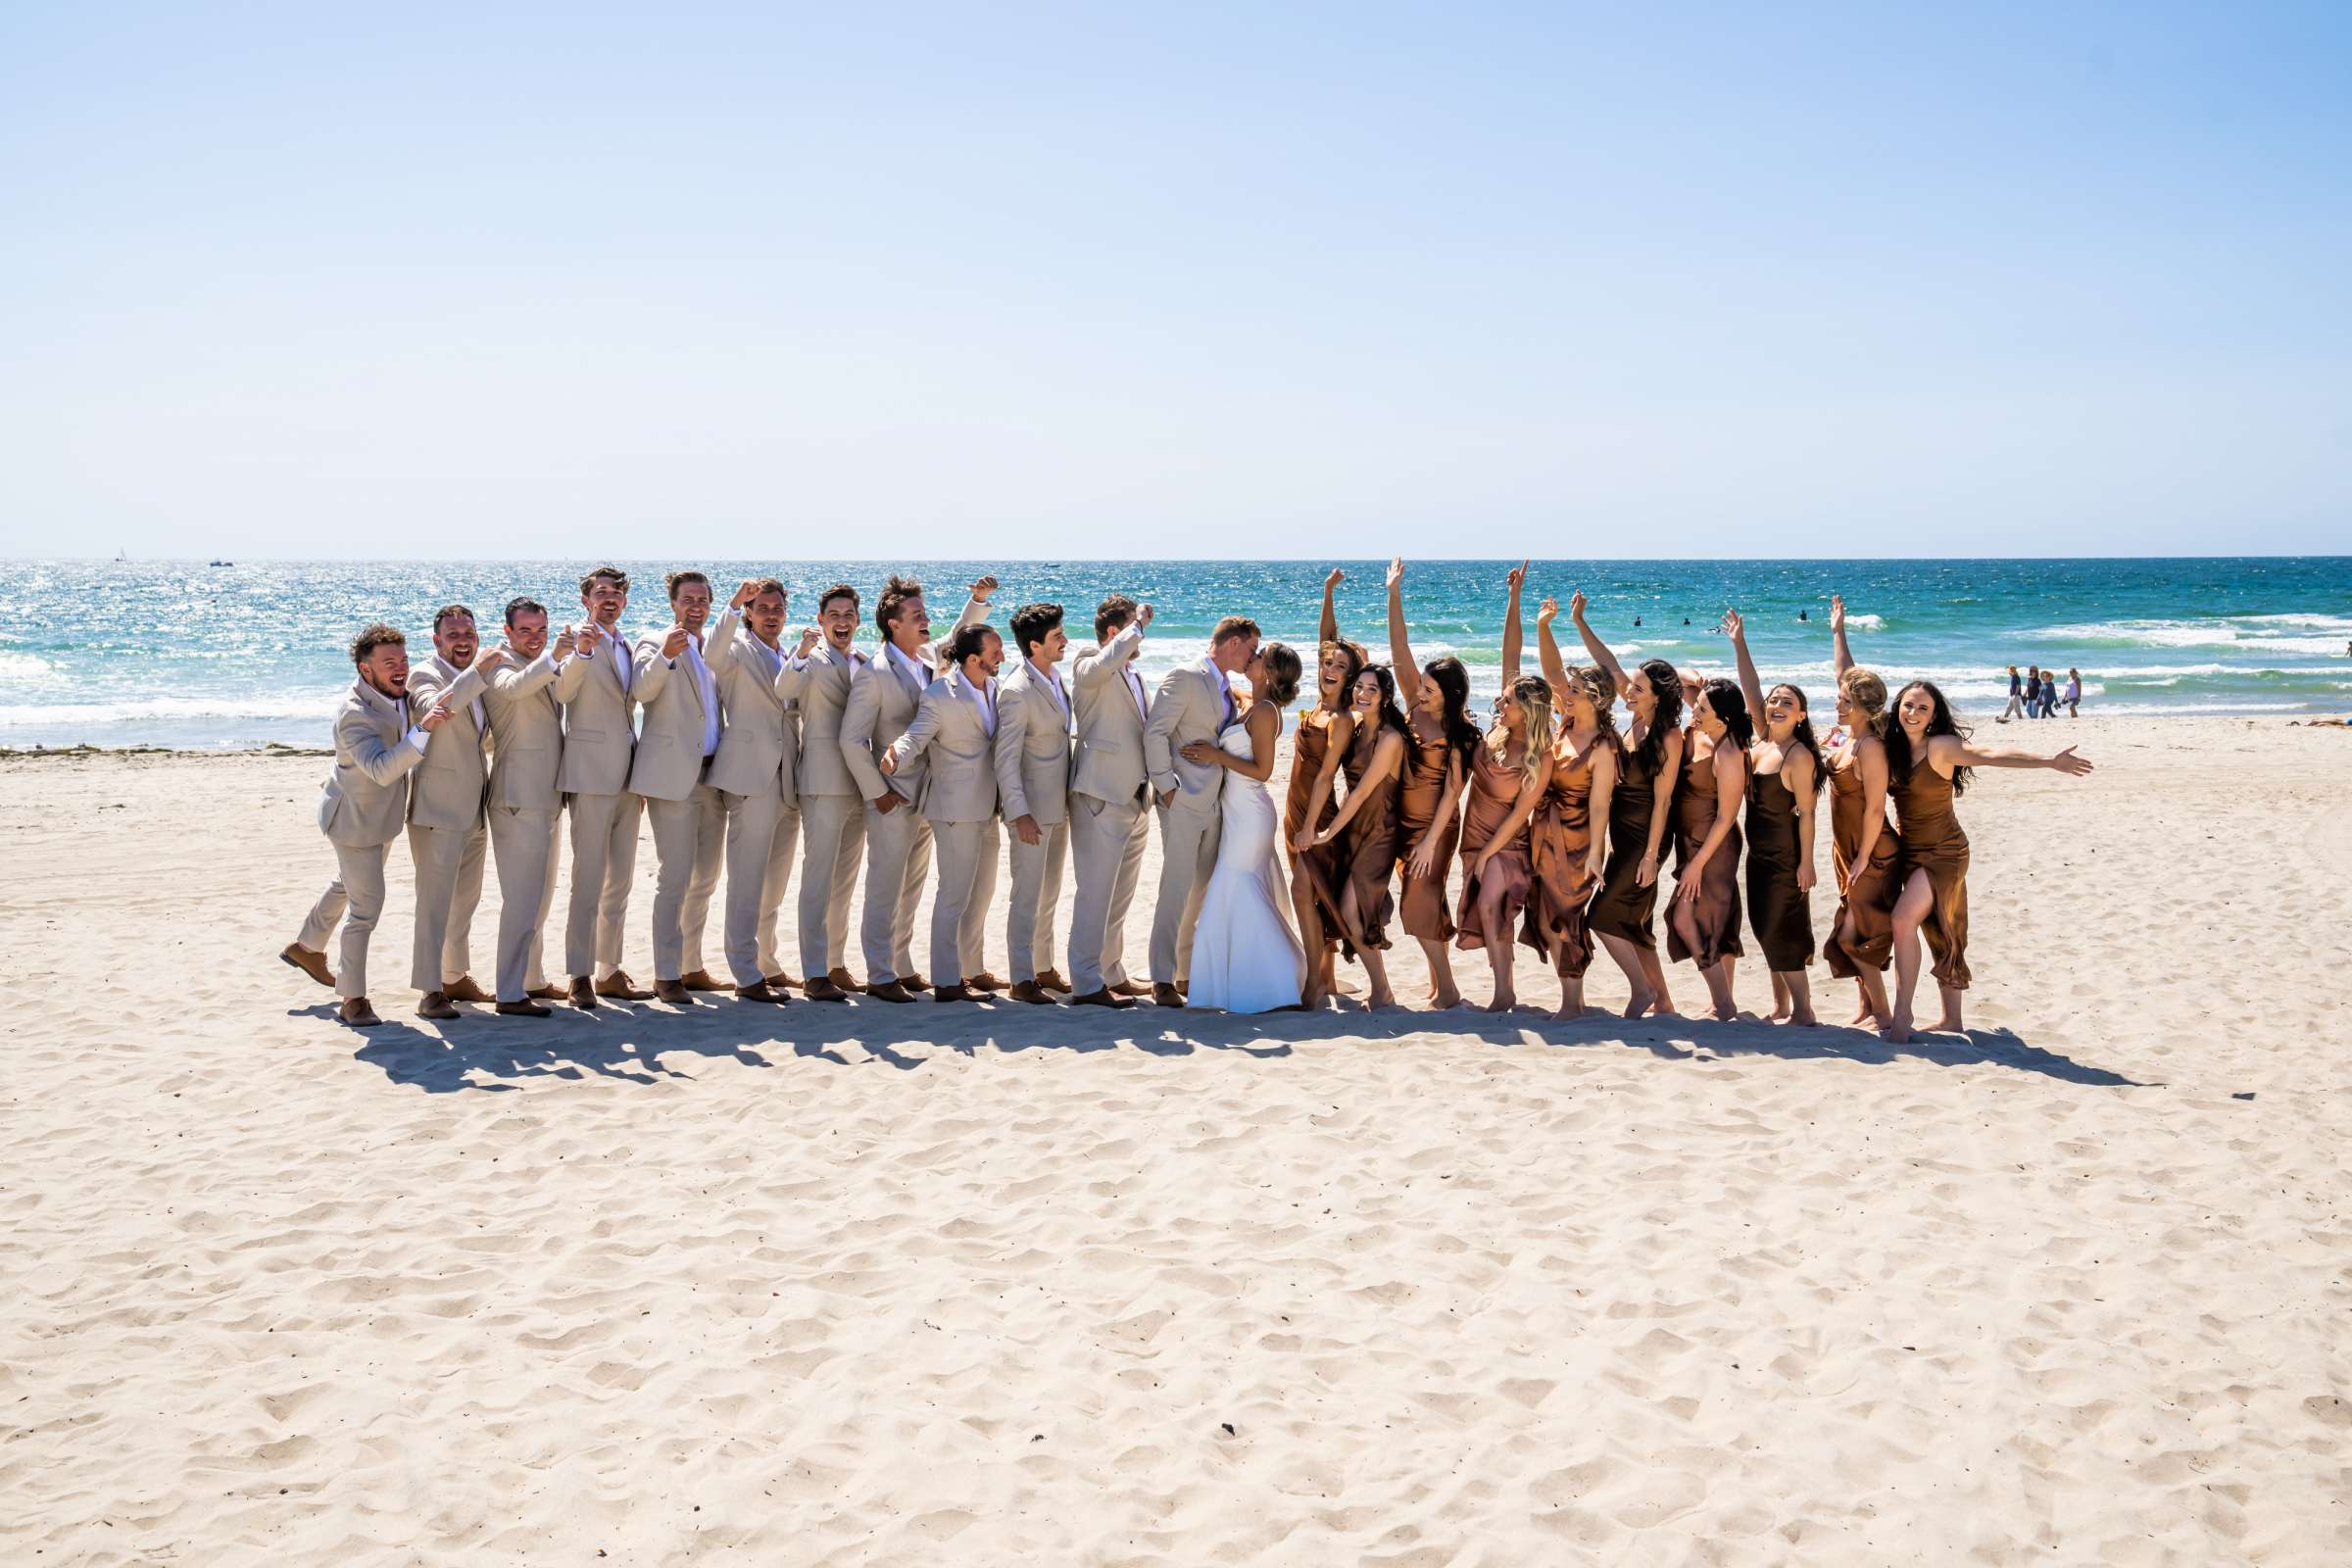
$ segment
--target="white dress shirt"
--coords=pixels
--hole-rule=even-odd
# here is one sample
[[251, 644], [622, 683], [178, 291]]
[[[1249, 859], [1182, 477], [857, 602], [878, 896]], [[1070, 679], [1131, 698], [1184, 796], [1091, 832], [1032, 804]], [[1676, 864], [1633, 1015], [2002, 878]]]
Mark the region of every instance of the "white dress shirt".
[[428, 733], [409, 722], [405, 700], [395, 700], [384, 695], [363, 676], [355, 683], [364, 701], [376, 709], [400, 719], [406, 726], [405, 743], [415, 748], [420, 756], [425, 752], [429, 739]]

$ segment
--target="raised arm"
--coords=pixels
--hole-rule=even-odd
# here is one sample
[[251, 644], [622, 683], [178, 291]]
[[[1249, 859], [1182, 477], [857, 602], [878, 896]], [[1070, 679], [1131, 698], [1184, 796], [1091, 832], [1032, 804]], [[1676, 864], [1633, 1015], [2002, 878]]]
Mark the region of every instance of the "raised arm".
[[1540, 665], [1544, 676], [1555, 693], [1555, 710], [1565, 708], [1569, 683], [1568, 673], [1551, 628], [1559, 607], [1555, 598], [1547, 596], [1541, 605], [1537, 620]]
[[1318, 654], [1321, 647], [1340, 640], [1335, 606], [1335, 590], [1344, 579], [1344, 570], [1334, 567], [1324, 580], [1318, 627]]
[[1522, 592], [1528, 564], [1523, 560], [1522, 565], [1507, 574], [1507, 594], [1502, 635], [1502, 680], [1506, 686], [1519, 675], [1523, 636], [1521, 606]]
[[1131, 621], [1099, 650], [1089, 652], [1084, 661], [1073, 664], [1073, 684], [1078, 690], [1089, 691], [1116, 679], [1119, 672], [1140, 651], [1144, 628], [1140, 621]]
[[1842, 596], [1833, 594], [1831, 602], [1830, 621], [1834, 643], [1834, 679], [1841, 684], [1846, 673], [1855, 663], [1850, 651], [1845, 628], [1845, 612]]
[[1757, 673], [1743, 637], [1743, 617], [1735, 610], [1727, 610], [1723, 622], [1733, 644], [1740, 686], [1749, 710], [1760, 725], [1763, 717], [1764, 696]]
[[1614, 655], [1590, 627], [1586, 617], [1588, 600], [1580, 588], [1572, 593], [1570, 604], [1571, 618], [1585, 647], [1596, 663], [1611, 679], [1613, 696], [1621, 696], [1628, 690], [1629, 684], [1624, 669]]
[[1394, 676], [1397, 686], [1400, 703], [1409, 714], [1417, 701], [1420, 674], [1412, 654], [1401, 605], [1401, 582], [1404, 568], [1401, 557], [1394, 558], [1387, 575], [1388, 614], [1388, 633]]

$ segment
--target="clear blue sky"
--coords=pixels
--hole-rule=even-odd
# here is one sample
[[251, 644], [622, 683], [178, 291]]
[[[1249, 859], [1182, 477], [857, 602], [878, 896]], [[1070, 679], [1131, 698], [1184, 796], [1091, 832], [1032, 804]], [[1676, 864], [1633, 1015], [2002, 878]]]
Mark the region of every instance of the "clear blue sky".
[[2186, 554], [2344, 549], [2352, 512], [2352, 6], [638, 6], [15, 5], [0, 24], [0, 554], [459, 556], [643, 554], [684, 537], [704, 556], [1107, 556]]

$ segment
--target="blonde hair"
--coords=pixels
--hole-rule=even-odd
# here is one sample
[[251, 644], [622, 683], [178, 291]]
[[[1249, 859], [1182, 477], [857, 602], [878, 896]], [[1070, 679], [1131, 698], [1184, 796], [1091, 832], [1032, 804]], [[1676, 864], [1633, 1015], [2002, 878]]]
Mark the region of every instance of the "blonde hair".
[[1839, 678], [1839, 687], [1848, 702], [1862, 717], [1862, 727], [1877, 730], [1883, 725], [1888, 701], [1888, 693], [1884, 681], [1875, 671], [1863, 666], [1852, 666]]
[[[1506, 688], [1506, 698], [1520, 709], [1525, 748], [1521, 769], [1521, 788], [1531, 787], [1544, 766], [1555, 742], [1550, 684], [1538, 676], [1519, 676]], [[1488, 744], [1498, 760], [1507, 753], [1508, 737], [1499, 723], [1488, 732]]]

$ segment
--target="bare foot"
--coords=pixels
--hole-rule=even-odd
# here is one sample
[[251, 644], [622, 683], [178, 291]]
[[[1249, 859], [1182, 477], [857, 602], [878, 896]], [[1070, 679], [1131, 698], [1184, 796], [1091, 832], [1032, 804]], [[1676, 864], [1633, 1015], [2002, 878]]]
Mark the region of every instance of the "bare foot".
[[1515, 992], [1498, 991], [1484, 1010], [1493, 1013], [1501, 1013], [1513, 1010], [1516, 1006]]
[[1397, 1002], [1393, 992], [1384, 988], [1373, 991], [1366, 1004], [1368, 1010], [1383, 1010], [1392, 1009], [1397, 1006]]
[[1800, 1013], [1793, 1013], [1787, 1021], [1790, 1026], [1807, 1027], [1818, 1026], [1819, 1020], [1816, 1014], [1809, 1009]]
[[1653, 1016], [1680, 1016], [1679, 1012], [1669, 997], [1661, 996], [1652, 1004], [1649, 1010]]
[[1874, 1010], [1866, 1004], [1859, 1007], [1857, 1012], [1846, 1027], [1861, 1027], [1877, 1025], [1882, 1021]]
[[1643, 990], [1636, 990], [1620, 1016], [1627, 1020], [1637, 1019], [1657, 1008], [1671, 1013], [1671, 1005], [1662, 1005], [1661, 999]]
[[1934, 1032], [1964, 1034], [1966, 1029], [1961, 1018], [1947, 1013], [1934, 1027]]
[[1709, 1014], [1717, 1021], [1731, 1022], [1740, 1020], [1741, 1015], [1736, 1005], [1712, 1007]]
[[1898, 1006], [1881, 1030], [1883, 1038], [1889, 1043], [1898, 1044], [1908, 1043], [1912, 1036], [1911, 1020], [1909, 1014]]
[[1565, 1004], [1550, 1015], [1554, 1022], [1577, 1022], [1587, 1017], [1601, 1013], [1603, 1009], [1581, 1004], [1571, 1006]]

